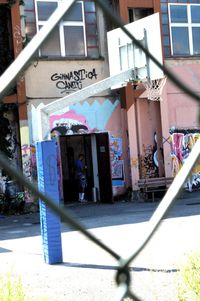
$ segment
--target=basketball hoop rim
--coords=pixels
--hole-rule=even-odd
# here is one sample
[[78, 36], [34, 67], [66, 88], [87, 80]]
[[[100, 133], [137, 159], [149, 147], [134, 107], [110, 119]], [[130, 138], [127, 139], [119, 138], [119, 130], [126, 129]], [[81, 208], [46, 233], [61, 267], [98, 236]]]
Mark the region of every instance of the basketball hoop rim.
[[163, 77], [158, 79], [150, 79], [150, 78], [143, 81], [142, 80], [142, 84], [147, 92], [147, 99], [151, 100], [152, 101], [158, 101], [162, 100], [162, 94], [163, 88], [166, 82], [166, 76]]

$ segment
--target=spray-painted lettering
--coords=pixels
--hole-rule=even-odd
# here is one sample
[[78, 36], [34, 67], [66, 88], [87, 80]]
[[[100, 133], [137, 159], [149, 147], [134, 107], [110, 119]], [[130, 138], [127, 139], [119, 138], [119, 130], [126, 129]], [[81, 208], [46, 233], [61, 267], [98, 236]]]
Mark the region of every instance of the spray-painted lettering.
[[71, 71], [67, 73], [56, 73], [52, 74], [51, 78], [51, 82], [52, 81], [56, 82], [56, 88], [62, 91], [60, 92], [62, 93], [68, 93], [73, 92], [77, 90], [81, 90], [83, 87], [83, 81], [87, 79], [91, 80], [96, 79], [97, 79], [97, 74], [95, 68], [94, 68], [90, 71], [83, 69]]

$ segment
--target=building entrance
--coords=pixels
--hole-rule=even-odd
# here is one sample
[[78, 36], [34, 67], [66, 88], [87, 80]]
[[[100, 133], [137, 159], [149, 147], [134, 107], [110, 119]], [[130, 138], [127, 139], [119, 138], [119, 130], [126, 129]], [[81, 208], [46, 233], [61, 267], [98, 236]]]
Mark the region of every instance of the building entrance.
[[94, 133], [92, 134], [76, 134], [63, 136], [59, 136], [59, 141], [61, 161], [61, 169], [63, 192], [64, 203], [74, 202], [78, 201], [78, 187], [75, 168], [75, 162], [81, 153], [83, 156], [83, 164], [85, 167], [85, 173], [87, 180], [87, 185], [85, 193], [86, 199], [90, 202], [98, 201], [108, 203], [113, 202], [112, 184], [110, 163], [109, 142], [108, 133]]

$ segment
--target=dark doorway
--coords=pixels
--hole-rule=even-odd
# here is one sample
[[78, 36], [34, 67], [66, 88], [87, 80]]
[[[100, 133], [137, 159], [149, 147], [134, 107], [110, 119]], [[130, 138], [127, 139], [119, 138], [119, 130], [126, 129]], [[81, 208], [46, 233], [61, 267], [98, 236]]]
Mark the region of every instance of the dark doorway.
[[104, 202], [109, 202], [113, 201], [112, 196], [112, 182], [111, 175], [110, 160], [109, 141], [108, 134], [106, 133], [99, 133], [97, 134], [96, 135], [97, 157], [98, 166], [99, 186], [100, 199]]
[[63, 188], [63, 193], [64, 203], [78, 202], [78, 192], [77, 181], [75, 171], [75, 161], [78, 158], [79, 154], [83, 154], [84, 158], [84, 162], [83, 162], [86, 167], [85, 171], [87, 179], [86, 198], [89, 202], [101, 201], [102, 202], [109, 202], [109, 203], [113, 201], [112, 189], [111, 172], [110, 166], [109, 143], [109, 138], [107, 133], [97, 133], [93, 134], [75, 134], [71, 135], [59, 136], [59, 140], [61, 160], [61, 168]]

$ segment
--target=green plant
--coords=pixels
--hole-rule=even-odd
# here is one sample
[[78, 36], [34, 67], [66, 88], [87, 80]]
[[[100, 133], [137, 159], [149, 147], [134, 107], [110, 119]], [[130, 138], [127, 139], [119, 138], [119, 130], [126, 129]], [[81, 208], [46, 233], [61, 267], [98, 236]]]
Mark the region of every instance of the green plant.
[[25, 294], [22, 284], [21, 279], [20, 277], [13, 277], [10, 272], [9, 274], [3, 275], [0, 278], [0, 301], [27, 301], [27, 297], [26, 299]]
[[199, 251], [194, 253], [188, 257], [186, 263], [181, 267], [180, 272], [180, 279], [178, 289], [178, 295], [179, 301], [199, 301], [200, 299], [200, 253]]

